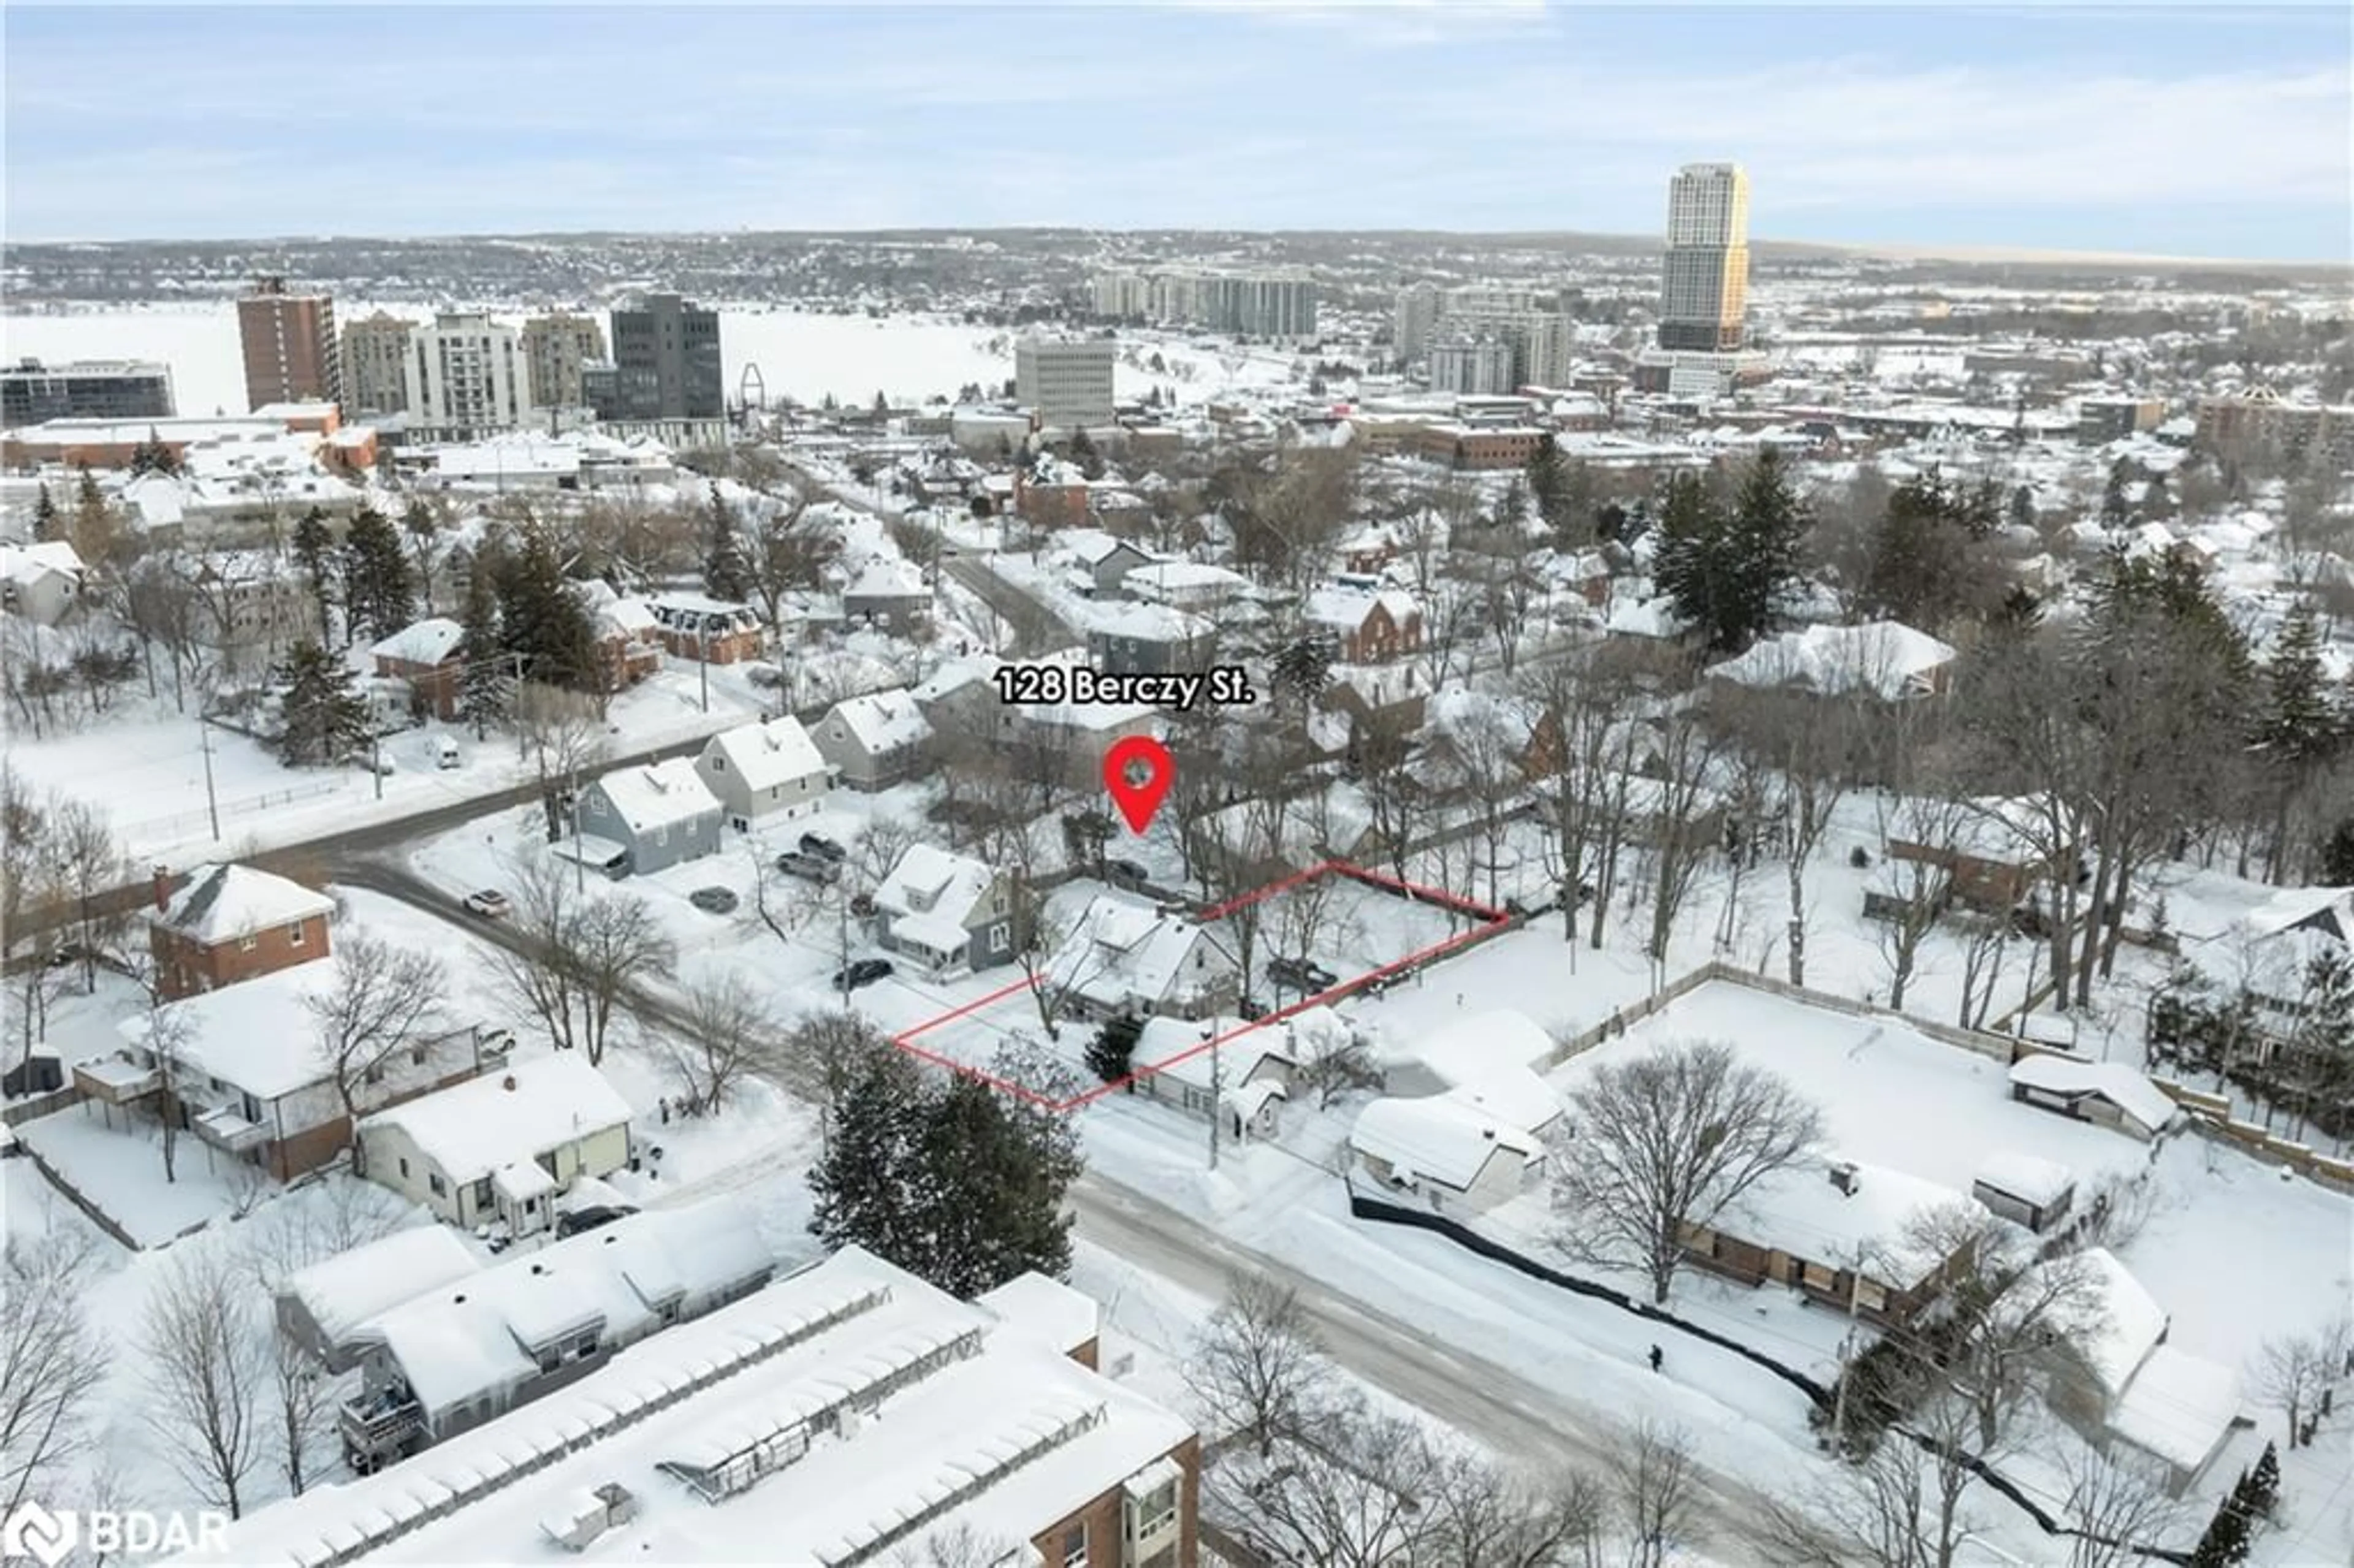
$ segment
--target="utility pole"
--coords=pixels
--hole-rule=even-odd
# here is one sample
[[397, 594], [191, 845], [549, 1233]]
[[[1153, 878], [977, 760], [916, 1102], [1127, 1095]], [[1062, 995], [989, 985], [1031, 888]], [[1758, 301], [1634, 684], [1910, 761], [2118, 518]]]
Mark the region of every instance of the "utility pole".
[[580, 829], [580, 801], [577, 762], [568, 774], [568, 810], [570, 815], [576, 869], [576, 891], [585, 897], [585, 847]]
[[707, 611], [698, 624], [698, 649], [701, 656], [698, 662], [698, 668], [701, 710], [707, 714], [709, 710], [707, 676], [709, 661], [708, 629], [709, 618]]
[[851, 896], [847, 888], [838, 882], [835, 885], [837, 908], [840, 967], [839, 975], [844, 1012], [850, 1010], [851, 985], [848, 916]]
[[200, 707], [199, 719], [200, 737], [208, 814], [212, 839], [218, 842], [221, 833], [212, 762], [212, 751], [209, 742], [209, 719]]
[[1204, 1039], [1209, 1041], [1210, 1079], [1208, 1169], [1215, 1173], [1219, 1161], [1220, 1105], [1222, 1095], [1222, 1075], [1218, 1045], [1215, 1042], [1215, 1020], [1204, 1027]]
[[370, 723], [371, 732], [371, 772], [374, 784], [374, 798], [379, 801], [383, 799], [383, 775], [380, 750], [380, 725], [372, 715]]

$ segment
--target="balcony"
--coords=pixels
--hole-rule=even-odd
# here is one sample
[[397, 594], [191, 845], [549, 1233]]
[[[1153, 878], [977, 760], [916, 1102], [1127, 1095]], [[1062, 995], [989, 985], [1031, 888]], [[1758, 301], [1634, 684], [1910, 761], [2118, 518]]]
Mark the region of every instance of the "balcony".
[[366, 1393], [345, 1403], [338, 1412], [338, 1425], [352, 1467], [365, 1473], [423, 1446], [426, 1435], [421, 1406], [406, 1388], [392, 1388]]
[[122, 1052], [108, 1056], [77, 1064], [72, 1070], [76, 1086], [86, 1095], [114, 1106], [130, 1105], [158, 1091], [162, 1075], [154, 1065], [143, 1065]]
[[270, 1129], [266, 1126], [245, 1118], [237, 1107], [223, 1106], [192, 1116], [191, 1126], [205, 1142], [233, 1154], [242, 1154], [269, 1141]]

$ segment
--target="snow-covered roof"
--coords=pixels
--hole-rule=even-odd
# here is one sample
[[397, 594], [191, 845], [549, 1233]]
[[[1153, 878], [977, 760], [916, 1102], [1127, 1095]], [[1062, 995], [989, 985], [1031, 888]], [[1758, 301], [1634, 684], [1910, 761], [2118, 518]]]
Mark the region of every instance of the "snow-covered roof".
[[725, 758], [726, 767], [755, 792], [826, 772], [826, 764], [798, 719], [789, 715], [740, 726], [713, 736], [707, 744], [706, 754]]
[[626, 768], [601, 775], [595, 783], [633, 832], [642, 833], [657, 827], [683, 822], [720, 810], [719, 803], [695, 770], [695, 759], [678, 757], [660, 763]]
[[[977, 1306], [960, 1302], [854, 1246], [714, 1312], [655, 1334], [571, 1384], [372, 1476], [351, 1478], [251, 1511], [187, 1559], [220, 1563], [311, 1562], [351, 1545], [382, 1563], [538, 1560], [549, 1552], [539, 1522], [601, 1483], [621, 1483], [636, 1494], [641, 1510], [620, 1549], [645, 1561], [837, 1562], [876, 1543], [879, 1533], [913, 1518], [933, 1531], [964, 1526], [984, 1539], [1025, 1542], [1129, 1479], [1144, 1476], [1193, 1435], [1191, 1425], [1125, 1384], [1099, 1375]], [[784, 1432], [893, 1374], [904, 1374], [881, 1419], [859, 1422], [715, 1508], [656, 1467], [709, 1463]], [[501, 1482], [469, 1502], [449, 1506], [488, 1477]], [[543, 1454], [554, 1459], [526, 1475], [519, 1467]], [[1028, 1449], [1028, 1462], [1000, 1469]]]
[[1092, 569], [1123, 548], [1150, 560], [1150, 553], [1140, 546], [1100, 530], [1076, 527], [1062, 532], [1055, 540], [1060, 549], [1079, 565]]
[[463, 642], [464, 631], [460, 622], [445, 618], [431, 618], [419, 620], [372, 645], [369, 652], [376, 658], [423, 665], [437, 665], [454, 655]]
[[2145, 1074], [2120, 1062], [2084, 1062], [2056, 1054], [2043, 1054], [2023, 1057], [2010, 1067], [2009, 1082], [2062, 1096], [2094, 1095], [2105, 1099], [2153, 1132], [2168, 1125], [2177, 1115], [2177, 1107]]
[[2075, 1184], [2074, 1171], [2062, 1163], [2012, 1150], [1996, 1150], [1982, 1159], [1974, 1181], [2040, 1208], [2054, 1203], [2068, 1193]]
[[[1738, 1205], [1740, 1214], [1721, 1217], [1716, 1230], [1817, 1262], [1852, 1267], [1861, 1258], [1865, 1276], [1896, 1289], [1908, 1289], [1920, 1283], [1946, 1261], [1909, 1232], [1920, 1216], [1968, 1202], [1950, 1188], [1899, 1171], [1829, 1156], [1780, 1169], [1755, 1183]], [[1833, 1171], [1843, 1168], [1853, 1172], [1845, 1190], [1831, 1179]]]
[[629, 1123], [629, 1105], [598, 1069], [576, 1054], [564, 1053], [509, 1063], [502, 1069], [373, 1114], [361, 1121], [361, 1133], [396, 1127], [454, 1183], [473, 1181], [511, 1162], [525, 1161], [603, 1130]]
[[835, 705], [822, 722], [822, 726], [838, 724], [855, 739], [870, 757], [927, 740], [932, 732], [910, 692], [896, 688], [843, 699]]
[[645, 1212], [507, 1259], [446, 1286], [420, 1293], [369, 1320], [357, 1332], [383, 1344], [426, 1409], [443, 1411], [539, 1374], [533, 1350], [599, 1322], [607, 1339], [635, 1338], [656, 1327], [663, 1302], [711, 1294], [757, 1276], [774, 1263], [751, 1211], [731, 1194], [685, 1206]]
[[2230, 1366], [2192, 1355], [2168, 1345], [2155, 1346], [2109, 1414], [2109, 1429], [2119, 1438], [2186, 1471], [2197, 1471], [2223, 1440], [2241, 1414], [2242, 1392], [2239, 1374]]
[[1352, 630], [1361, 628], [1378, 607], [1395, 623], [1401, 626], [1419, 615], [1419, 608], [1413, 596], [1400, 589], [1367, 590], [1330, 585], [1310, 592], [1303, 607], [1303, 617], [1312, 624], [1331, 626]]
[[2249, 935], [2263, 938], [2299, 929], [2316, 930], [2344, 941], [2354, 939], [2354, 887], [2311, 887], [2275, 890], [2264, 902], [2243, 915], [2242, 922]]
[[451, 1229], [429, 1221], [334, 1255], [289, 1276], [281, 1291], [296, 1299], [331, 1343], [343, 1343], [366, 1321], [420, 1295], [440, 1288], [481, 1271], [483, 1262]]
[[1227, 568], [1210, 564], [1183, 561], [1165, 561], [1132, 568], [1120, 579], [1126, 591], [1150, 597], [1193, 589], [1214, 588], [1242, 588], [1248, 580]]
[[1877, 621], [1851, 627], [1813, 626], [1759, 642], [1736, 658], [1712, 666], [1707, 673], [1713, 677], [1753, 687], [1801, 686], [1824, 695], [1840, 695], [1861, 691], [1892, 701], [1920, 689], [1935, 672], [1954, 662], [1957, 652], [1951, 645], [1895, 621]]
[[1693, 623], [1675, 611], [1672, 601], [1664, 595], [1647, 599], [1623, 599], [1614, 604], [1606, 622], [1606, 630], [1619, 635], [1669, 641], [1682, 636]]
[[1199, 1022], [1157, 1016], [1146, 1020], [1130, 1059], [1140, 1071], [1206, 1091], [1212, 1087], [1214, 1064], [1205, 1042], [1217, 1039], [1215, 1075], [1221, 1088], [1231, 1089], [1247, 1078], [1270, 1058], [1289, 1066], [1294, 1063], [1286, 1051], [1286, 1033], [1281, 1025], [1250, 1028], [1239, 1018], [1221, 1016]]
[[1101, 1308], [1093, 1298], [1037, 1272], [1026, 1272], [974, 1299], [974, 1304], [993, 1313], [1013, 1332], [1034, 1337], [1059, 1353], [1069, 1354], [1100, 1335]]
[[309, 1022], [306, 1004], [331, 992], [341, 980], [340, 960], [331, 955], [165, 1004], [154, 1013], [134, 1012], [117, 1026], [122, 1036], [134, 1044], [145, 1045], [153, 1015], [186, 1022], [186, 1036], [171, 1053], [185, 1070], [218, 1079], [262, 1100], [273, 1099], [325, 1080], [330, 1072]]
[[938, 934], [956, 933], [948, 947], [962, 942], [973, 910], [996, 882], [995, 869], [975, 859], [920, 843], [910, 845], [873, 896], [877, 908], [896, 917], [895, 929], [911, 918], [928, 917]]
[[1361, 1110], [1349, 1139], [1358, 1154], [1384, 1161], [1399, 1180], [1410, 1181], [1431, 1181], [1461, 1192], [1470, 1188], [1500, 1148], [1529, 1163], [1542, 1159], [1542, 1144], [1535, 1135], [1450, 1095], [1414, 1098], [1384, 1097], [1373, 1100]]
[[234, 863], [196, 866], [164, 910], [150, 913], [149, 921], [210, 947], [316, 916], [332, 916], [334, 906], [332, 898], [278, 875]]
[[2168, 1316], [2136, 1277], [2106, 1248], [2089, 1248], [2078, 1255], [2077, 1266], [2084, 1271], [2087, 1282], [2099, 1295], [2102, 1309], [2078, 1346], [2093, 1372], [2112, 1398], [2124, 1389], [2168, 1332]]
[[80, 577], [86, 568], [70, 543], [55, 539], [19, 546], [0, 546], [0, 580], [27, 583], [49, 573]]
[[843, 590], [844, 599], [864, 598], [892, 599], [923, 598], [928, 593], [917, 569], [903, 560], [878, 557], [870, 561]]
[[1555, 1047], [1553, 1040], [1524, 1012], [1511, 1009], [1496, 1009], [1479, 1012], [1447, 1024], [1410, 1048], [1445, 1085], [1457, 1086], [1477, 1082], [1510, 1069], [1525, 1070], [1544, 1060]]
[[1086, 908], [1070, 936], [1047, 962], [1046, 982], [1082, 997], [1117, 1007], [1187, 996], [1210, 978], [1232, 973], [1233, 963], [1192, 923], [1108, 895], [1099, 895]]
[[1085, 606], [1085, 618], [1090, 630], [1103, 635], [1145, 641], [1182, 644], [1213, 637], [1217, 630], [1212, 621], [1162, 604], [1148, 602], [1108, 602]]

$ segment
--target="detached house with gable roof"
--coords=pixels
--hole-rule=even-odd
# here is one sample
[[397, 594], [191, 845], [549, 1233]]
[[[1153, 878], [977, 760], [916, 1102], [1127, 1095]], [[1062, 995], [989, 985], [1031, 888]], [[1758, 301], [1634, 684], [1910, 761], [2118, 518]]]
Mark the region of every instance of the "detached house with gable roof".
[[1396, 589], [1372, 591], [1331, 586], [1310, 594], [1303, 610], [1308, 623], [1333, 636], [1339, 662], [1352, 664], [1384, 663], [1414, 652], [1423, 644], [1422, 611], [1411, 594]]
[[823, 808], [829, 789], [829, 772], [825, 759], [796, 717], [787, 715], [746, 725], [713, 736], [693, 766], [695, 773], [717, 800], [729, 825], [742, 832], [773, 821], [790, 821], [814, 814]]
[[630, 767], [606, 773], [583, 789], [577, 808], [575, 853], [617, 875], [645, 874], [717, 852], [722, 840], [723, 812], [720, 802], [705, 786], [694, 760], [678, 757], [657, 764]]
[[554, 1198], [585, 1176], [602, 1177], [627, 1165], [631, 1150], [629, 1106], [598, 1069], [575, 1054], [560, 1053], [507, 1065], [504, 1071], [407, 1101], [366, 1118], [357, 1128], [367, 1178], [426, 1206], [441, 1219], [467, 1228], [498, 1222], [517, 1236], [547, 1229], [554, 1220]]
[[419, 703], [445, 723], [454, 719], [458, 713], [464, 662], [462, 652], [463, 630], [459, 622], [446, 618], [430, 618], [414, 623], [372, 645], [370, 652], [377, 676], [405, 682]]
[[1240, 998], [1239, 968], [1235, 957], [1197, 925], [1106, 894], [1089, 903], [1073, 931], [1048, 961], [1042, 983], [1061, 991], [1069, 1013], [1098, 1020], [1122, 1014], [1200, 1019], [1234, 1007]]
[[1022, 945], [1013, 879], [1007, 873], [973, 859], [921, 844], [911, 845], [874, 895], [882, 946], [938, 976], [987, 969], [1011, 961]]
[[148, 916], [150, 948], [160, 994], [170, 1001], [326, 957], [330, 951], [329, 922], [335, 907], [329, 896], [272, 874], [230, 863], [196, 866], [175, 894], [168, 875], [159, 870], [154, 878], [154, 906]]
[[885, 789], [913, 776], [928, 757], [932, 730], [911, 693], [896, 688], [843, 699], [818, 724], [811, 736], [814, 744], [838, 782], [860, 792]]

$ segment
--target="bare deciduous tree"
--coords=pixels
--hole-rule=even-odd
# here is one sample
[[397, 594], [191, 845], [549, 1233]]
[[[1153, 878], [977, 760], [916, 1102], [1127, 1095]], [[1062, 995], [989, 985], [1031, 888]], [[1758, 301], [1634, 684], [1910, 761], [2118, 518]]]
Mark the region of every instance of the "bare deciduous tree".
[[1628, 1568], [1660, 1568], [1678, 1549], [1696, 1542], [1700, 1508], [1700, 1472], [1686, 1437], [1680, 1430], [1646, 1421], [1622, 1432], [1611, 1446], [1606, 1473], [1611, 1510], [1627, 1535]]
[[1552, 1194], [1565, 1221], [1558, 1234], [1574, 1255], [1644, 1272], [1657, 1303], [1663, 1305], [1683, 1260], [1683, 1227], [1710, 1225], [1756, 1182], [1806, 1157], [1821, 1137], [1819, 1112], [1778, 1076], [1738, 1062], [1730, 1046], [1712, 1042], [1682, 1042], [1596, 1069], [1572, 1094], [1572, 1118], [1580, 1158], [1557, 1163]]
[[856, 1013], [843, 1011], [808, 1013], [792, 1029], [785, 1040], [786, 1059], [795, 1072], [812, 1085], [820, 1096], [824, 1115], [821, 1119], [822, 1129], [829, 1126], [842, 1097], [861, 1064], [870, 1059], [876, 1051], [889, 1049], [887, 1038], [870, 1022]]
[[1318, 1335], [1295, 1291], [1257, 1275], [1236, 1274], [1231, 1279], [1227, 1297], [1204, 1326], [1185, 1371], [1187, 1382], [1207, 1414], [1214, 1438], [1232, 1434], [1248, 1436], [1263, 1462], [1272, 1460], [1276, 1443], [1297, 1436], [1329, 1384], [1330, 1373]]
[[745, 1077], [777, 1078], [787, 1058], [783, 1029], [765, 993], [732, 969], [694, 984], [686, 994], [687, 1026], [683, 1034], [665, 1036], [669, 1063], [684, 1088], [684, 1107], [691, 1112], [716, 1112]]
[[2062, 1463], [2067, 1487], [2059, 1510], [2062, 1521], [2069, 1530], [2067, 1568], [2123, 1568], [2149, 1560], [2185, 1522], [2183, 1503], [2168, 1493], [2162, 1476], [2121, 1450], [2106, 1457], [2088, 1445], [2072, 1446]]
[[5, 1518], [90, 1449], [90, 1403], [106, 1378], [112, 1356], [86, 1313], [99, 1271], [96, 1247], [73, 1232], [53, 1231], [43, 1236], [9, 1236], [0, 1258], [0, 1518]]
[[1297, 1433], [1283, 1444], [1280, 1463], [1247, 1473], [1230, 1462], [1213, 1473], [1213, 1499], [1220, 1510], [1249, 1520], [1245, 1537], [1280, 1562], [1306, 1568], [1385, 1568], [1388, 1564], [1423, 1561], [1428, 1530], [1423, 1503], [1437, 1478], [1438, 1460], [1421, 1431], [1411, 1420], [1370, 1410], [1358, 1400], [1320, 1409], [1312, 1432]]
[[2341, 1318], [2316, 1332], [2269, 1338], [2260, 1346], [2251, 1367], [2253, 1386], [2261, 1401], [2283, 1413], [2287, 1424], [2290, 1448], [2303, 1446], [2305, 1418], [2324, 1389], [2344, 1373], [2349, 1353], [2349, 1325]]
[[1428, 1479], [1421, 1508], [1423, 1537], [1416, 1561], [1439, 1568], [1564, 1568], [1589, 1563], [1599, 1545], [1606, 1505], [1604, 1487], [1594, 1478], [1574, 1470], [1554, 1474], [1512, 1472], [1469, 1452], [1442, 1453]]
[[[382, 1081], [391, 1059], [427, 1029], [439, 1012], [449, 983], [445, 966], [429, 951], [394, 945], [362, 929], [344, 933], [335, 946], [335, 983], [303, 998], [302, 1006], [311, 1018], [320, 1057], [346, 1118], [357, 1125], [366, 1087]], [[354, 1172], [365, 1176], [365, 1145], [355, 1136], [352, 1145]]]
[[270, 1382], [269, 1334], [255, 1306], [250, 1278], [218, 1248], [186, 1247], [172, 1252], [153, 1286], [142, 1321], [141, 1344], [149, 1363], [143, 1415], [158, 1442], [162, 1457], [204, 1502], [239, 1518], [253, 1475], [263, 1465], [269, 1421], [261, 1403]]
[[604, 754], [610, 736], [602, 714], [602, 697], [529, 680], [517, 688], [513, 707], [519, 741], [534, 763], [549, 842], [554, 842], [567, 832], [566, 798]]
[[500, 948], [493, 958], [494, 971], [512, 998], [539, 1018], [558, 1049], [582, 1049], [592, 1065], [601, 1063], [615, 1010], [638, 982], [675, 970], [677, 948], [645, 900], [632, 894], [579, 894], [568, 873], [537, 860], [518, 872], [513, 928], [525, 939], [520, 951]]

